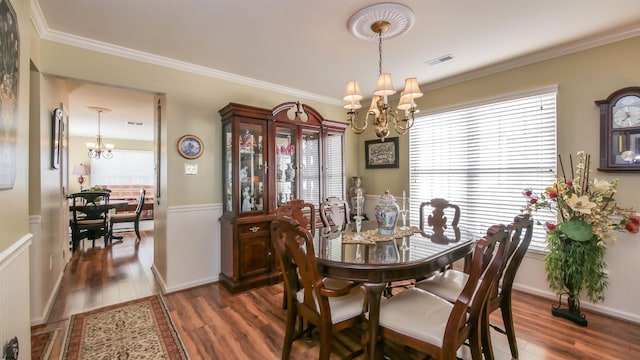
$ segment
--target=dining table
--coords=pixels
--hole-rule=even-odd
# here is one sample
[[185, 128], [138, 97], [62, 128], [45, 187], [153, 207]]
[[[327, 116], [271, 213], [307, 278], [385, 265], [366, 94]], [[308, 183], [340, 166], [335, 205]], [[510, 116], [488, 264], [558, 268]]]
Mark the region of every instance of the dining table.
[[362, 283], [366, 291], [366, 296], [369, 306], [369, 316], [367, 329], [364, 334], [367, 347], [366, 351], [368, 359], [376, 359], [376, 341], [379, 330], [380, 306], [384, 291], [391, 282], [416, 279], [420, 279], [461, 259], [470, 257], [477, 236], [462, 227], [432, 227], [422, 230], [416, 227], [396, 226], [393, 235], [382, 235], [378, 233], [376, 221], [367, 221], [362, 224], [361, 231], [357, 232], [353, 223], [342, 229], [323, 227], [318, 230], [319, 236], [314, 237], [314, 245], [319, 273], [325, 277], [347, 280]]

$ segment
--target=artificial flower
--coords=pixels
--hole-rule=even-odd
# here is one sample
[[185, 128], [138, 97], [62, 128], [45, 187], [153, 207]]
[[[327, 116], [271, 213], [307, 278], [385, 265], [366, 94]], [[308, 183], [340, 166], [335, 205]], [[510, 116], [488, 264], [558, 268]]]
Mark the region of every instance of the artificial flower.
[[586, 214], [590, 214], [592, 209], [598, 205], [593, 202], [589, 201], [589, 196], [585, 195], [579, 197], [575, 194], [572, 194], [570, 198], [566, 200], [569, 207], [570, 207], [575, 211]]
[[598, 193], [605, 194], [613, 193], [616, 191], [612, 184], [605, 180], [599, 180], [595, 177], [592, 185], [594, 190], [598, 192]]

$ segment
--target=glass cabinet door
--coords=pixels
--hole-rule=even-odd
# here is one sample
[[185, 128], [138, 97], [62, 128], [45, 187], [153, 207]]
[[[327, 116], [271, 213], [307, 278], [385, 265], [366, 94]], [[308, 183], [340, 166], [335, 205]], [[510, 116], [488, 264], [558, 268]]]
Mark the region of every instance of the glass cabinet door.
[[223, 183], [224, 205], [224, 212], [233, 212], [233, 142], [232, 123], [227, 123], [223, 129], [224, 148], [223, 171]]
[[300, 174], [301, 198], [306, 202], [313, 204], [317, 207], [320, 205], [320, 173], [321, 169], [320, 158], [320, 137], [318, 132], [303, 129], [301, 137], [301, 157]]
[[239, 212], [262, 211], [267, 200], [264, 187], [265, 167], [265, 160], [263, 152], [264, 146], [264, 132], [265, 126], [261, 124], [243, 123], [239, 123], [239, 185], [239, 200], [240, 207]]
[[326, 143], [326, 156], [325, 161], [326, 171], [325, 175], [326, 185], [325, 193], [326, 197], [334, 196], [340, 198], [344, 198], [345, 187], [344, 180], [345, 178], [343, 160], [344, 156], [344, 148], [343, 133], [335, 133], [331, 132], [327, 134]]
[[296, 184], [297, 166], [296, 150], [295, 128], [278, 127], [276, 130], [275, 147], [276, 161], [276, 192], [277, 196], [276, 205], [279, 206], [286, 203], [292, 199], [297, 198], [297, 188]]

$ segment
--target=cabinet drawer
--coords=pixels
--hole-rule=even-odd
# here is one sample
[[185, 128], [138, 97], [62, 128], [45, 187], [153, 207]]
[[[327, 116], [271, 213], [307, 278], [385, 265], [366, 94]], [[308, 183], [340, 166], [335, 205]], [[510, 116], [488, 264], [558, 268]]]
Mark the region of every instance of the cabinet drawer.
[[241, 236], [252, 235], [265, 234], [270, 232], [270, 222], [256, 222], [258, 223], [239, 224], [238, 227], [239, 235]]

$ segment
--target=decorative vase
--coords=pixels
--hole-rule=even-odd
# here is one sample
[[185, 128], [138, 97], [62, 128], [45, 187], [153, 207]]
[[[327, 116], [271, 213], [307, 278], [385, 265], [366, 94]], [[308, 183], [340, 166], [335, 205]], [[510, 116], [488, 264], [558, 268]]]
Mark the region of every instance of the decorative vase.
[[295, 177], [295, 170], [292, 163], [289, 163], [287, 166], [286, 170], [285, 168], [285, 173], [286, 181], [290, 182], [294, 181]]
[[378, 233], [382, 235], [391, 235], [395, 234], [395, 227], [398, 220], [399, 208], [394, 198], [387, 189], [375, 208], [375, 214], [378, 226]]
[[[552, 306], [552, 314], [557, 317], [565, 318], [581, 326], [587, 326], [587, 321], [585, 315], [581, 313], [580, 300], [580, 295], [583, 289], [588, 291], [590, 299], [594, 302], [603, 298], [602, 292], [606, 287], [606, 279], [603, 274], [606, 267], [604, 256], [606, 252], [606, 247], [599, 245], [600, 239], [594, 235], [586, 241], [579, 241], [568, 238], [561, 238], [548, 232], [547, 241], [549, 248], [549, 252], [545, 257], [545, 266], [550, 286], [559, 296], [558, 306]], [[567, 307], [563, 308], [562, 299], [565, 295], [567, 299]]]

